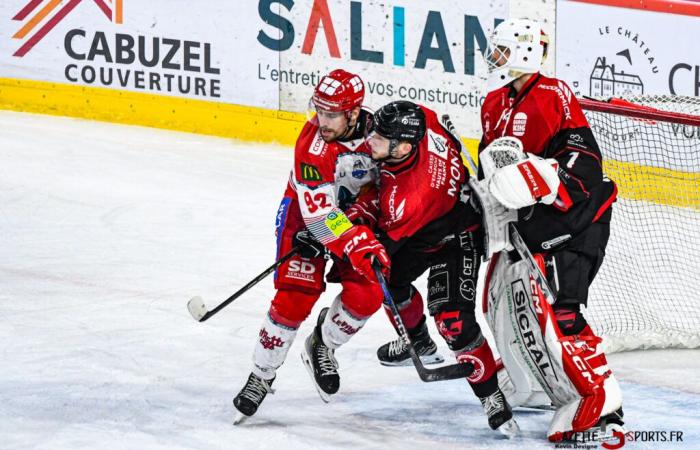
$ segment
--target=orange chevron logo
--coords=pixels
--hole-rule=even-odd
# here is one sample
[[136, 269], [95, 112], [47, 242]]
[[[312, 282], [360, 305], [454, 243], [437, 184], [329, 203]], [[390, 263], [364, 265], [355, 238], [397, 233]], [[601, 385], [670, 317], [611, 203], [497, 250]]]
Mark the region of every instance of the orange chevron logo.
[[[22, 57], [26, 54], [36, 45], [62, 20], [80, 3], [85, 0], [31, 0], [11, 19], [25, 23], [12, 37], [14, 39], [23, 40], [27, 38], [21, 46], [12, 56]], [[112, 23], [121, 24], [123, 19], [123, 0], [92, 0], [97, 6]]]

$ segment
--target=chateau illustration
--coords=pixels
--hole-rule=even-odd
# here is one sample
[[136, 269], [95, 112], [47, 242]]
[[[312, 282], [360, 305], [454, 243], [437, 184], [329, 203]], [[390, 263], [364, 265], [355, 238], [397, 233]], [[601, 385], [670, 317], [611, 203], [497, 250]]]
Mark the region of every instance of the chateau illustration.
[[590, 97], [597, 97], [626, 96], [642, 95], [644, 92], [644, 87], [640, 77], [636, 75], [623, 73], [625, 71], [615, 72], [615, 64], [607, 65], [605, 57], [598, 57], [590, 77]]

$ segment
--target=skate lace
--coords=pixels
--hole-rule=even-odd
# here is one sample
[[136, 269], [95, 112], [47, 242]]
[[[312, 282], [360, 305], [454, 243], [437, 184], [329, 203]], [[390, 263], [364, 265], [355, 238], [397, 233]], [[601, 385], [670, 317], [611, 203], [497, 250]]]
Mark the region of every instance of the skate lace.
[[403, 339], [400, 338], [390, 342], [388, 352], [389, 356], [397, 356], [405, 352], [407, 347]]
[[274, 393], [274, 391], [269, 384], [265, 380], [255, 377], [251, 377], [248, 382], [244, 387], [240, 395], [258, 404], [260, 403], [267, 393]]
[[328, 347], [324, 345], [320, 345], [318, 349], [318, 354], [319, 356], [318, 361], [322, 376], [329, 375], [333, 375], [337, 374], [338, 365], [337, 361], [334, 356], [334, 352]]
[[491, 417], [504, 409], [504, 404], [502, 395], [498, 391], [490, 396], [481, 399], [483, 407], [488, 417]]

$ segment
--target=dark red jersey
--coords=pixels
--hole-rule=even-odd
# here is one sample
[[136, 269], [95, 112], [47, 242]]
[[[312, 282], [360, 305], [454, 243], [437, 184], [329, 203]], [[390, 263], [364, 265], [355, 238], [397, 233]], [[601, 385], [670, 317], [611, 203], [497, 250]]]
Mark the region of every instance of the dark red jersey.
[[422, 106], [426, 118], [426, 134], [420, 142], [417, 150], [407, 159], [398, 163], [383, 163], [381, 167], [379, 189], [380, 213], [378, 224], [384, 235], [393, 241], [398, 241], [406, 237], [412, 236], [427, 225], [451, 211], [459, 200], [461, 188], [466, 176], [459, 149], [453, 138], [441, 125], [434, 111]]
[[611, 206], [617, 194], [616, 185], [603, 174], [601, 152], [580, 106], [575, 96], [565, 82], [536, 73], [518, 93], [509, 85], [491, 92], [487, 96], [481, 110], [483, 136], [479, 147], [481, 151], [498, 137], [511, 136], [521, 139], [525, 151], [546, 158], [558, 160], [561, 185], [558, 196], [553, 205], [539, 204], [519, 211], [518, 227], [530, 247], [535, 251], [548, 250], [553, 242], [565, 241], [598, 220], [609, 220]]

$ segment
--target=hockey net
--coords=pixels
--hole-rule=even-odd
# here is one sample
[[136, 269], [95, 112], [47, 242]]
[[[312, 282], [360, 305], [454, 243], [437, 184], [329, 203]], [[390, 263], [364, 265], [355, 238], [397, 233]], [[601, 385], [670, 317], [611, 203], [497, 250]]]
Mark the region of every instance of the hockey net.
[[581, 102], [604, 157], [605, 174], [618, 184], [618, 201], [614, 204], [610, 238], [604, 263], [591, 287], [586, 315], [594, 329], [604, 337], [608, 351], [671, 347], [700, 347], [700, 98], [669, 96], [645, 96], [605, 102], [585, 99]]

